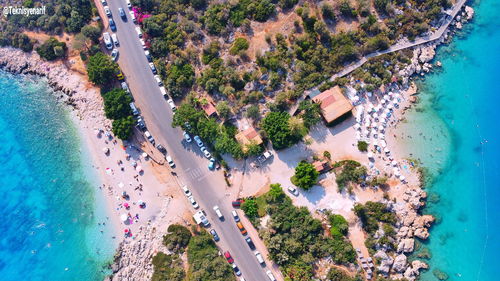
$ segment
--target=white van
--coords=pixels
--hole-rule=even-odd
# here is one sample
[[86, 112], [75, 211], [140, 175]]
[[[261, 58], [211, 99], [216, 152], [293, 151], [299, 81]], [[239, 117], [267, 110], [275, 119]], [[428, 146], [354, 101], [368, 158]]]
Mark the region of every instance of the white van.
[[142, 39], [142, 33], [141, 28], [137, 26], [135, 29], [140, 39], [141, 37]]
[[116, 47], [120, 46], [119, 45], [119, 42], [116, 34], [114, 32], [111, 36], [113, 42]]
[[267, 271], [266, 272], [266, 273], [268, 277], [271, 281], [276, 281], [276, 280], [275, 278], [270, 270], [269, 270]]
[[265, 262], [260, 252], [259, 251], [255, 251], [254, 254], [255, 255], [257, 259], [260, 264], [264, 264]]
[[105, 45], [108, 50], [110, 50], [114, 47], [113, 46], [110, 35], [108, 32], [104, 32], [106, 33], [103, 33], [103, 38]]
[[239, 222], [240, 220], [240, 219], [236, 211], [234, 210], [231, 211], [233, 217], [235, 221], [235, 222]]
[[168, 98], [167, 92], [165, 88], [165, 86], [164, 88], [163, 86], [159, 88], [161, 93], [164, 98]]

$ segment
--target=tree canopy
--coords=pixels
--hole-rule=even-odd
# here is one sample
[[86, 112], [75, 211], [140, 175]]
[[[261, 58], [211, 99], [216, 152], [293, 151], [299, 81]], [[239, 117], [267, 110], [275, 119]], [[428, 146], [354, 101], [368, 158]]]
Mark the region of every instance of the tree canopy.
[[294, 176], [292, 176], [291, 180], [293, 184], [305, 190], [309, 190], [312, 186], [316, 184], [318, 179], [319, 173], [312, 164], [309, 163], [305, 161], [301, 161], [295, 169], [295, 173]]
[[289, 122], [290, 116], [287, 112], [269, 112], [266, 116], [262, 121], [262, 126], [264, 130], [267, 134], [273, 145], [274, 149], [281, 149], [289, 147], [301, 140], [301, 135], [294, 135], [289, 126]]
[[87, 71], [89, 78], [89, 80], [95, 84], [100, 85], [105, 85], [115, 80], [115, 76], [118, 70], [118, 65], [112, 61], [110, 57], [105, 54], [101, 52], [99, 52], [94, 55], [90, 57], [87, 66]]

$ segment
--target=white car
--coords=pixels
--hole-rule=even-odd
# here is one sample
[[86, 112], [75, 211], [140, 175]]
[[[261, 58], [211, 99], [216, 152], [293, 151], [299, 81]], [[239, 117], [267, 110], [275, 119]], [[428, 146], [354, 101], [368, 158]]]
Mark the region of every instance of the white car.
[[131, 18], [134, 23], [137, 23], [137, 18], [136, 20], [135, 13], [132, 11], [129, 12]]
[[192, 205], [194, 209], [200, 208], [199, 207], [199, 206], [197, 202], [196, 201], [193, 196], [189, 196], [188, 198]]
[[101, 2], [103, 6], [107, 4], [106, 0], [101, 0]]
[[184, 193], [187, 197], [192, 196], [192, 193], [191, 192], [186, 185], [185, 185], [181, 187]]
[[211, 158], [211, 154], [210, 153], [206, 148], [207, 147], [201, 147], [200, 149], [206, 158], [210, 159]]
[[108, 50], [111, 50], [113, 48], [113, 44], [112, 43], [110, 34], [108, 32], [104, 32], [106, 33], [103, 33], [103, 38], [105, 45]]
[[167, 102], [171, 108], [173, 110], [171, 111], [176, 111], [176, 107], [175, 104], [172, 99], [168, 99]]
[[108, 6], [104, 6], [104, 10], [106, 15], [109, 17], [113, 16], [112, 15], [110, 10]]
[[139, 40], [143, 49], [147, 49], [147, 47], [144, 40], [142, 39]]
[[166, 156], [166, 160], [169, 165], [169, 166], [173, 168], [175, 165], [175, 164], [172, 158], [170, 157], [172, 156]]
[[154, 75], [154, 77], [158, 85], [158, 86], [162, 86], [163, 84], [163, 83], [159, 75]]
[[194, 136], [194, 139], [197, 144], [200, 148], [204, 146], [203, 142], [202, 142], [200, 137], [198, 136]]
[[150, 62], [152, 63], [149, 63], [149, 66], [152, 72], [155, 74], [157, 73], [157, 70], [154, 64], [155, 63]]
[[150, 133], [149, 131], [145, 131], [144, 134], [146, 138], [150, 143], [154, 144], [155, 142], [154, 138], [153, 137]]
[[295, 196], [298, 196], [299, 194], [298, 190], [295, 188], [291, 186], [290, 186], [287, 188], [289, 192]]
[[224, 218], [221, 212], [219, 207], [216, 205], [213, 207], [213, 209], [217, 215], [220, 220], [224, 220], [222, 219]]
[[275, 277], [274, 276], [270, 270], [269, 270], [267, 271], [266, 272], [266, 273], [268, 277], [271, 281], [276, 281]]
[[141, 37], [142, 39], [142, 33], [141, 28], [137, 26], [135, 29], [140, 39]]
[[185, 142], [191, 143], [192, 140], [190, 136], [187, 132], [185, 132], [183, 133], [184, 139], [187, 141]]
[[166, 88], [165, 90], [165, 86], [164, 88], [163, 86], [159, 88], [161, 93], [164, 98], [168, 98]]
[[124, 90], [128, 93], [130, 93], [130, 88], [129, 88], [127, 83], [125, 82], [121, 82], [121, 86], [123, 90]]
[[131, 4], [130, 0], [126, 0], [127, 6], [130, 10], [132, 8], [132, 4]]
[[115, 48], [114, 48], [111, 53], [111, 57], [113, 61], [116, 61], [118, 56], [118, 50]]
[[259, 251], [255, 251], [254, 254], [255, 255], [257, 259], [260, 264], [264, 264], [265, 263], [263, 258], [260, 252]]
[[235, 222], [239, 222], [240, 220], [240, 219], [236, 211], [237, 210], [232, 210], [231, 212], [233, 217], [235, 221]]
[[144, 51], [146, 57], [148, 61], [148, 62], [152, 62], [152, 58], [149, 51], [147, 50]]
[[116, 47], [120, 46], [119, 45], [119, 41], [116, 34], [114, 32], [111, 36], [113, 42]]

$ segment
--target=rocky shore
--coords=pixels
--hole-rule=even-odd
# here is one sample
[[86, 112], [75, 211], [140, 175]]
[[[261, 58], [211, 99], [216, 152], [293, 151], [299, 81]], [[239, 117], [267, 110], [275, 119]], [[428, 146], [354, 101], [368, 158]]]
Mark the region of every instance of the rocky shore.
[[[387, 247], [380, 247], [373, 257], [378, 261], [378, 265], [374, 267], [378, 273], [384, 276], [396, 279], [405, 278], [411, 281], [418, 279], [421, 270], [429, 269], [429, 265], [422, 261], [418, 260], [409, 261], [408, 258], [415, 250], [415, 239], [426, 240], [429, 236], [429, 229], [432, 225], [435, 219], [432, 215], [421, 215], [421, 210], [425, 205], [427, 194], [419, 185], [406, 188], [403, 195], [398, 197], [396, 201], [382, 200], [386, 205], [396, 213], [398, 220], [396, 227], [396, 240], [392, 241], [396, 247], [396, 251], [391, 253]], [[452, 23], [446, 33], [437, 41], [413, 48], [413, 56], [409, 64], [401, 69], [397, 69], [398, 76], [402, 77], [404, 86], [409, 87], [412, 79], [416, 76], [425, 76], [426, 73], [430, 73], [433, 69], [441, 67], [441, 62], [437, 61], [432, 63], [435, 56], [437, 47], [450, 41], [452, 35], [458, 30], [462, 29], [464, 23], [471, 20], [474, 14], [474, 10], [466, 5], [463, 10]], [[418, 101], [417, 95], [406, 97], [409, 103], [401, 109], [403, 113]], [[380, 237], [385, 233], [379, 233]]]

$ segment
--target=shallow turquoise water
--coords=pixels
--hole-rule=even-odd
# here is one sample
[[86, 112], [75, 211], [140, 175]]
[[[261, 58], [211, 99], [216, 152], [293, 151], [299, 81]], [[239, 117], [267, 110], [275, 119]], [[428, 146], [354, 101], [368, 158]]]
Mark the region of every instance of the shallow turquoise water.
[[420, 81], [422, 103], [408, 115], [408, 121], [402, 128], [412, 136], [405, 139], [408, 150], [414, 150], [414, 158], [420, 158], [433, 175], [433, 180], [427, 187], [427, 191], [431, 194], [426, 213], [434, 214], [439, 220], [431, 230], [431, 238], [423, 244], [432, 254], [430, 270], [424, 274], [422, 280], [437, 280], [433, 273], [436, 268], [448, 274], [450, 280], [500, 280], [500, 182], [500, 89], [498, 83], [500, 79], [500, 25], [498, 21], [500, 2], [493, 0], [483, 0], [475, 3], [476, 16], [473, 23], [465, 26], [465, 30], [458, 35], [451, 44], [440, 48], [436, 59], [443, 63], [442, 69]]
[[0, 228], [0, 280], [102, 280], [105, 273], [102, 265], [111, 259], [116, 245], [111, 238], [112, 234], [110, 226], [99, 226], [97, 222], [106, 222], [106, 214], [101, 210], [99, 198], [94, 198], [94, 191], [98, 184], [97, 178], [86, 164], [88, 155], [84, 150], [77, 132], [70, 119], [69, 112], [57, 104], [46, 82], [42, 79], [32, 77], [16, 76], [0, 71], [0, 198], [0, 209], [4, 215]]

